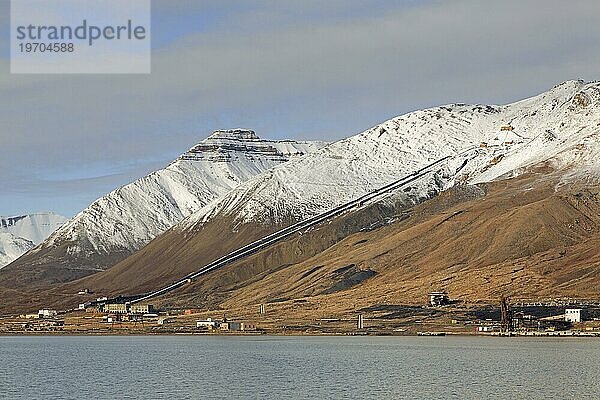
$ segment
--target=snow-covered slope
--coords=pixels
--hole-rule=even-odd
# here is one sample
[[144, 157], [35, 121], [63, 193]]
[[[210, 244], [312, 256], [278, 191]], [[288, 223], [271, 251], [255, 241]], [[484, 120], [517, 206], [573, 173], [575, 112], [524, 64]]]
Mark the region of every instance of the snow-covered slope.
[[39, 244], [44, 240], [52, 233], [68, 221], [68, 218], [54, 213], [38, 213], [34, 214], [12, 217], [0, 217], [0, 231], [7, 232], [30, 241], [35, 244]]
[[0, 231], [0, 268], [5, 266], [22, 255], [33, 247], [34, 243], [30, 241], [23, 238], [18, 237], [10, 233]]
[[11, 217], [0, 217], [0, 268], [5, 266], [44, 240], [53, 232], [66, 222], [69, 218], [53, 213], [40, 213]]
[[[434, 176], [416, 182], [408, 193], [414, 201], [422, 200], [457, 183], [471, 183], [489, 181], [508, 174], [517, 174], [529, 165], [552, 159], [556, 162], [563, 155], [569, 154], [583, 146], [598, 146], [597, 134], [600, 130], [600, 84], [568, 81], [538, 96], [505, 106], [466, 105], [456, 104], [413, 112], [390, 120], [356, 136], [334, 143], [306, 157], [278, 166], [244, 183], [224, 197], [208, 205], [185, 220], [176, 228], [184, 231], [193, 229], [220, 215], [233, 216], [238, 223], [250, 222], [275, 223], [291, 218], [298, 220], [314, 215], [367, 193], [445, 156], [457, 156], [447, 162]], [[563, 156], [561, 162], [569, 163], [572, 156]], [[587, 159], [588, 163], [598, 163], [593, 159]]]
[[216, 198], [223, 195], [248, 179], [272, 167], [316, 150], [326, 144], [321, 142], [274, 141], [261, 140], [253, 131], [240, 129], [215, 132], [164, 168], [118, 189], [97, 200], [28, 254], [32, 260], [40, 252], [45, 260], [51, 260], [55, 263], [64, 260], [82, 269], [103, 269], [116, 260], [111, 255], [129, 253], [142, 247], [155, 237]]

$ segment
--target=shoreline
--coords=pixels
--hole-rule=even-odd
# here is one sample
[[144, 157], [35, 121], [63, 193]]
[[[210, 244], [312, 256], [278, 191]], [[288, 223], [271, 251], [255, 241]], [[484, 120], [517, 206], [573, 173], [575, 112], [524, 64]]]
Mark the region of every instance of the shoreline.
[[393, 334], [385, 332], [367, 333], [355, 333], [349, 332], [345, 333], [341, 332], [337, 333], [310, 333], [292, 332], [288, 333], [272, 332], [239, 333], [183, 332], [105, 332], [93, 333], [71, 332], [1, 332], [0, 337], [108, 337], [140, 337], [163, 336], [195, 336], [218, 337], [396, 337], [410, 337], [414, 338], [419, 337], [430, 338], [453, 337], [504, 338], [600, 338], [600, 332], [596, 333], [576, 332], [555, 332], [551, 333], [543, 332], [536, 333], [532, 332], [513, 332], [509, 334], [498, 334], [488, 333], [484, 334], [464, 332], [422, 332], [402, 334]]
[[57, 313], [47, 309], [49, 316], [45, 316], [40, 313], [0, 318], [0, 335], [5, 336], [162, 336], [166, 335], [209, 336], [299, 336], [459, 336], [500, 337], [600, 337], [600, 309], [588, 308], [595, 313], [587, 315], [587, 319], [581, 322], [565, 322], [564, 310], [555, 306], [542, 306], [517, 309], [510, 333], [500, 332], [503, 328], [497, 307], [491, 304], [454, 304], [449, 306], [435, 307], [427, 306], [393, 305], [378, 309], [310, 311], [291, 307], [270, 307], [267, 313], [260, 313], [258, 308], [211, 310], [186, 309], [178, 310], [160, 310], [151, 314], [115, 314], [79, 310], [65, 313]]

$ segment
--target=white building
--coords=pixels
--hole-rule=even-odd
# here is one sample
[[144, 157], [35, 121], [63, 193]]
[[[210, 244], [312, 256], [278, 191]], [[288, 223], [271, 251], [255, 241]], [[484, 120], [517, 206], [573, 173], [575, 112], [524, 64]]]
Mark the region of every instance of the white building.
[[211, 330], [216, 328], [217, 326], [217, 322], [212, 320], [211, 318], [206, 319], [208, 320], [198, 321], [197, 320], [196, 327], [198, 328]]
[[570, 322], [577, 323], [581, 322], [581, 309], [567, 309], [566, 308], [564, 317], [566, 322]]
[[482, 325], [478, 327], [478, 331], [481, 332], [495, 332], [500, 331], [500, 325]]

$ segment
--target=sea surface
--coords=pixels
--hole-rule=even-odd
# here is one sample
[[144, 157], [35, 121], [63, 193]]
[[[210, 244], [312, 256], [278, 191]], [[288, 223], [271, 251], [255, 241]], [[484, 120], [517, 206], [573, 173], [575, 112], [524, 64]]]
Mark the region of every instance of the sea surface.
[[354, 337], [188, 336], [52, 337], [0, 337], [0, 399], [347, 399], [543, 399], [550, 398], [573, 399], [600, 399], [600, 340], [592, 338], [493, 338], [471, 337]]

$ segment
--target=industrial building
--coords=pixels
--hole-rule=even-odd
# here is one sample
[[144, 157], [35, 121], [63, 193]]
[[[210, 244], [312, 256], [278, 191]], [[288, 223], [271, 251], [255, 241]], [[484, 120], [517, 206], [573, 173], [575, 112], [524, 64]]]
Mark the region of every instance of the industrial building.
[[577, 309], [565, 309], [564, 320], [567, 322], [575, 323], [579, 323], [582, 322], [582, 309], [577, 308]]
[[493, 323], [495, 324], [490, 324], [482, 325], [478, 327], [478, 332], [499, 332], [501, 329], [501, 325], [498, 323]]
[[217, 329], [221, 331], [257, 331], [257, 326], [253, 323], [241, 322], [227, 321], [226, 319], [223, 321], [216, 321], [208, 318], [205, 320], [200, 320], [196, 322], [196, 326], [198, 329], [207, 330], [211, 331]]
[[449, 304], [449, 300], [448, 293], [445, 291], [434, 291], [436, 292], [431, 292], [428, 294], [429, 298], [429, 304], [434, 307], [441, 306]]
[[120, 314], [126, 314], [128, 311], [127, 305], [122, 303], [108, 303], [110, 304], [105, 304], [104, 307], [103, 311], [107, 313]]
[[130, 306], [130, 308], [129, 312], [132, 314], [149, 314], [154, 312], [154, 306], [150, 304], [134, 304]]
[[240, 322], [226, 321], [225, 322], [221, 322], [219, 325], [219, 329], [222, 331], [238, 331], [242, 330], [242, 325]]
[[38, 311], [39, 318], [51, 318], [55, 317], [58, 314], [56, 310], [43, 309]]
[[149, 304], [135, 304], [131, 305], [126, 303], [109, 303], [104, 305], [103, 311], [106, 313], [119, 314], [146, 314], [153, 313], [154, 309], [153, 305]]

